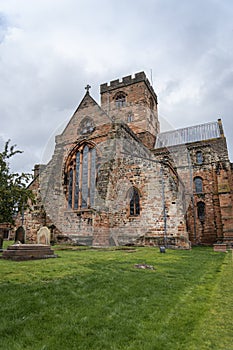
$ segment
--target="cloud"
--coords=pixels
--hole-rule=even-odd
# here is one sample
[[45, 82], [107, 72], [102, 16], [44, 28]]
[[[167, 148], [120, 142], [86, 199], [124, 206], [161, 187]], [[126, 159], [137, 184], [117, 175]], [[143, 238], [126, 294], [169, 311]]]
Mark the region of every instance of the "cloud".
[[151, 70], [155, 90], [158, 95], [160, 115], [172, 125], [179, 127], [215, 120], [221, 116], [226, 127], [231, 156], [233, 152], [233, 145], [230, 140], [229, 130], [233, 129], [233, 121], [231, 117], [233, 80], [232, 75], [233, 70], [232, 29], [233, 5], [231, 1], [208, 0], [204, 1], [166, 0], [127, 0], [123, 1], [103, 0], [97, 2], [93, 0], [45, 0], [28, 2], [27, 0], [10, 0], [1, 3], [0, 26], [0, 96], [1, 134], [4, 139], [11, 138], [24, 152], [18, 165], [23, 170], [31, 169], [34, 163], [40, 162], [43, 155], [45, 145], [59, 125], [72, 115], [85, 93], [84, 87], [88, 83], [92, 86], [91, 94], [99, 102], [99, 84], [143, 70], [151, 77]]

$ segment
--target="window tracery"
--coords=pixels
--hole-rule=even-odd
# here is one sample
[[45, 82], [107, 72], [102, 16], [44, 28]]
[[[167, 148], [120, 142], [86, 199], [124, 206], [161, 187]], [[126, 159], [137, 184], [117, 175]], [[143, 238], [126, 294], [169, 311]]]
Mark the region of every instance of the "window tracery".
[[115, 98], [115, 103], [117, 108], [125, 107], [126, 105], [126, 95], [123, 93], [121, 92], [117, 94]]
[[80, 123], [80, 125], [78, 129], [78, 133], [82, 134], [83, 135], [91, 133], [95, 130], [95, 125], [92, 119], [93, 118], [87, 117], [85, 117]]
[[92, 145], [84, 143], [79, 147], [73, 151], [68, 160], [66, 167], [67, 187], [67, 193], [68, 207], [77, 210], [84, 208], [89, 208], [93, 206], [94, 202], [95, 188], [96, 166], [96, 149]]

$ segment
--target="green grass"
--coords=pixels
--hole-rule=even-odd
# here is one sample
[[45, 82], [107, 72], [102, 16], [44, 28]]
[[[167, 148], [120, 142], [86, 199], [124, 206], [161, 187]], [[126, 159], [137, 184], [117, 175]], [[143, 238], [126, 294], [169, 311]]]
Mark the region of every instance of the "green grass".
[[[195, 248], [190, 251], [181, 251], [167, 250], [166, 254], [161, 254], [157, 248], [138, 248], [134, 251], [120, 250], [69, 249], [56, 251], [60, 258], [54, 259], [20, 262], [0, 260], [0, 349], [8, 350], [49, 350], [58, 349], [111, 350], [144, 350], [221, 349], [228, 350], [233, 349], [232, 333], [233, 327], [233, 263], [231, 253], [214, 253], [212, 248]], [[143, 263], [155, 266], [155, 270], [136, 269], [133, 265]]]

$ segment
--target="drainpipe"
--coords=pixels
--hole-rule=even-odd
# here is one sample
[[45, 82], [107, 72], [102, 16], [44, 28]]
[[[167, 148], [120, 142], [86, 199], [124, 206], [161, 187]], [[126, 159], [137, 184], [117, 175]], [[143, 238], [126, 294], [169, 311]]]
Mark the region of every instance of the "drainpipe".
[[164, 229], [164, 246], [167, 247], [167, 216], [166, 211], [165, 194], [165, 189], [164, 174], [163, 163], [161, 163], [160, 173], [161, 177], [162, 189], [162, 203], [163, 211]]
[[196, 242], [197, 235], [196, 234], [197, 230], [196, 219], [196, 215], [194, 199], [193, 190], [193, 178], [191, 164], [191, 160], [189, 150], [188, 151], [187, 155], [188, 157], [188, 162], [190, 177], [190, 195], [191, 199], [192, 207], [194, 222], [194, 242]]

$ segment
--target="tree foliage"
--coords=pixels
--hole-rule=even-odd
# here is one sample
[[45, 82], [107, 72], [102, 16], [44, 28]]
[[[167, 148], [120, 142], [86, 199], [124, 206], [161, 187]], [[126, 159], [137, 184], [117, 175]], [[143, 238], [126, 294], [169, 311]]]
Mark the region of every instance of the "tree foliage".
[[5, 144], [4, 151], [0, 153], [0, 223], [6, 222], [10, 223], [14, 223], [14, 219], [17, 213], [21, 212], [28, 207], [29, 200], [33, 201], [33, 195], [32, 190], [28, 189], [27, 185], [31, 178], [31, 174], [21, 173], [11, 173], [10, 169], [9, 160], [14, 156], [23, 152], [15, 149], [16, 145], [10, 146], [10, 139]]

